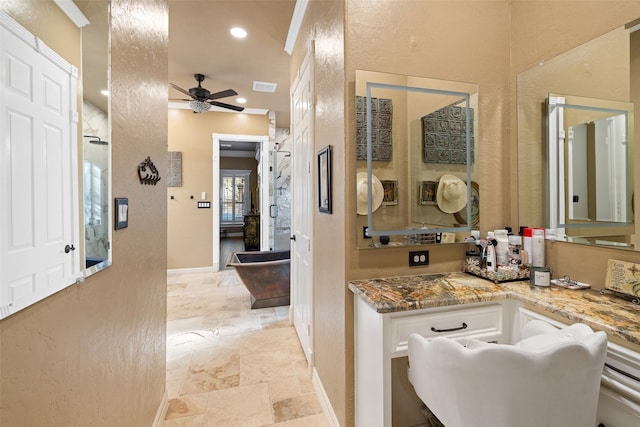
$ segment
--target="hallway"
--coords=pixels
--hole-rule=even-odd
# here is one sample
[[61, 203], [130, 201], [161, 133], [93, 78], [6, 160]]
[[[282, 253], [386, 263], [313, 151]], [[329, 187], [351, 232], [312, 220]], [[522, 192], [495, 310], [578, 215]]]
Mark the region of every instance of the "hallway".
[[239, 426], [324, 427], [328, 425], [308, 373], [307, 364], [293, 327], [289, 325], [289, 306], [251, 310], [248, 292], [238, 279], [234, 269], [212, 273], [195, 273], [168, 276], [167, 357], [167, 383], [169, 407], [163, 427], [228, 427]]

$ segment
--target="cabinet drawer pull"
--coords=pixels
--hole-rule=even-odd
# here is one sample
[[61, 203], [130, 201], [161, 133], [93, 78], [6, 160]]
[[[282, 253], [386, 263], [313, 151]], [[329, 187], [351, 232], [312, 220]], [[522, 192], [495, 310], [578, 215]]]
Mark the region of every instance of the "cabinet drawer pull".
[[462, 325], [463, 326], [447, 329], [438, 329], [434, 327], [431, 327], [431, 331], [440, 333], [445, 332], [450, 332], [462, 330], [466, 329], [468, 326], [467, 324], [463, 322]]

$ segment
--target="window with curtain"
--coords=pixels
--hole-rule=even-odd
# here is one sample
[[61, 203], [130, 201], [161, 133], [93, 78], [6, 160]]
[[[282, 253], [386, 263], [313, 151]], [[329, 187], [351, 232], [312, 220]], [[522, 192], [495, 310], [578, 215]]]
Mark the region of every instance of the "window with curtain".
[[243, 223], [245, 214], [251, 209], [250, 202], [250, 171], [242, 170], [221, 170], [221, 187], [220, 191], [221, 197], [220, 219], [222, 223], [230, 224], [239, 223]]

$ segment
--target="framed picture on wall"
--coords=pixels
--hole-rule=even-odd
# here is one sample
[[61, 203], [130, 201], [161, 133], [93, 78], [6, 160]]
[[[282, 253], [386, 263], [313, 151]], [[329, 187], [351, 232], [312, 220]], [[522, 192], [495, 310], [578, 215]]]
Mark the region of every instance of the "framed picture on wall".
[[318, 195], [319, 211], [323, 213], [327, 213], [331, 214], [332, 210], [331, 183], [331, 146], [328, 145], [318, 152]]
[[436, 195], [438, 184], [438, 182], [434, 181], [422, 181], [420, 187], [420, 205], [437, 205]]
[[398, 189], [396, 180], [381, 180], [381, 185], [382, 183], [384, 193], [383, 198], [382, 205], [398, 205]]

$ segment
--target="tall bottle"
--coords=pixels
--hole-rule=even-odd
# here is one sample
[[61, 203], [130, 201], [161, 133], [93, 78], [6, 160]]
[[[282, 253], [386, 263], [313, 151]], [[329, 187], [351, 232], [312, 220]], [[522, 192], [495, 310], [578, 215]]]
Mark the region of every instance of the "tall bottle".
[[496, 258], [496, 250], [497, 242], [495, 238], [487, 238], [486, 255], [486, 267], [487, 271], [493, 272], [497, 271]]
[[531, 251], [531, 265], [534, 267], [545, 267], [545, 250], [544, 229], [539, 229], [537, 228], [532, 230]]
[[509, 241], [509, 262], [511, 267], [515, 269], [520, 269], [521, 263], [522, 263], [521, 256], [522, 244], [522, 240], [521, 236], [517, 235], [508, 235]]
[[509, 250], [508, 229], [498, 229], [494, 231], [494, 236], [497, 241], [497, 245], [495, 249], [497, 265], [500, 266], [509, 266]]
[[522, 250], [521, 257], [523, 264], [529, 265], [531, 264], [532, 250], [532, 228], [524, 227], [521, 232], [522, 238]]

